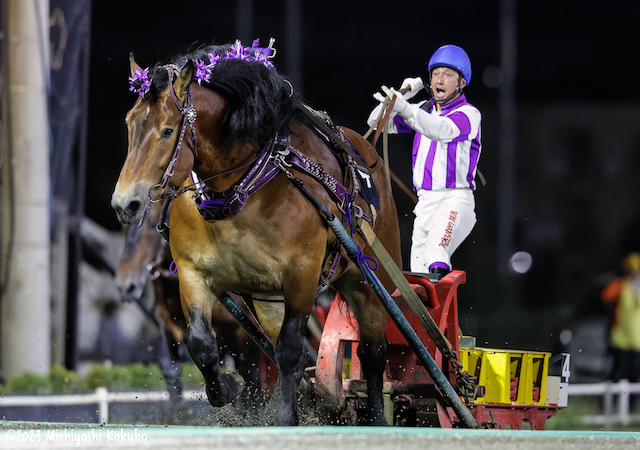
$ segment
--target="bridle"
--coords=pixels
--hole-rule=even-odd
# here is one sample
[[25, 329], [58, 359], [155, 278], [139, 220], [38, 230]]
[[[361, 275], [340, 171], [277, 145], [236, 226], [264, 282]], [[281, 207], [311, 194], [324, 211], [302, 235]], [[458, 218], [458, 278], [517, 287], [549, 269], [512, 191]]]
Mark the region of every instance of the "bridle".
[[190, 138], [192, 146], [192, 150], [194, 157], [194, 162], [198, 156], [196, 144], [196, 133], [194, 124], [197, 117], [197, 113], [193, 105], [193, 99], [190, 84], [185, 91], [185, 106], [181, 105], [177, 97], [173, 84], [173, 80], [170, 80], [170, 84], [172, 95], [176, 105], [180, 111], [183, 117], [179, 137], [177, 142], [171, 159], [163, 175], [160, 183], [153, 186], [149, 189], [148, 197], [151, 204], [159, 201], [163, 198], [165, 189], [174, 173], [177, 166], [177, 161], [187, 127], [187, 123], [190, 127]]

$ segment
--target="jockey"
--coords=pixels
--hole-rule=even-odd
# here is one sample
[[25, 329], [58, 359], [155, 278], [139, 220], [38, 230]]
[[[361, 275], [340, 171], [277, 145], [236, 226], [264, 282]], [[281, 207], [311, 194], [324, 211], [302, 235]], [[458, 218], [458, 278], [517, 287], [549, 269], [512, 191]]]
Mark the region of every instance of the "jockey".
[[[425, 273], [430, 272], [444, 275], [452, 270], [451, 255], [471, 232], [476, 222], [474, 191], [477, 166], [481, 151], [481, 115], [478, 109], [467, 102], [463, 90], [471, 82], [471, 65], [469, 57], [463, 49], [454, 45], [445, 45], [436, 50], [427, 65], [431, 99], [414, 104], [407, 102], [424, 87], [422, 78], [406, 78], [402, 84], [401, 90], [408, 90], [404, 95], [392, 88], [381, 87], [388, 96], [396, 96], [388, 126], [389, 133], [415, 133], [412, 151], [413, 177], [414, 188], [417, 192], [418, 202], [414, 210], [415, 218], [413, 227], [410, 263], [412, 272]], [[382, 103], [371, 114], [368, 120], [369, 125], [375, 124], [382, 107]], [[373, 97], [382, 102], [384, 98], [379, 92]]]

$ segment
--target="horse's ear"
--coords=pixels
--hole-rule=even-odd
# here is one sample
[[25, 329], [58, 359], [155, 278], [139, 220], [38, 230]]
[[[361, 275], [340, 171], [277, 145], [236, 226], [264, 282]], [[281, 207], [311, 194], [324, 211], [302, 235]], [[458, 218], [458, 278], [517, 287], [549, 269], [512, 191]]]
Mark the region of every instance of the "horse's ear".
[[187, 59], [187, 62], [178, 75], [178, 76], [174, 82], [174, 90], [180, 104], [184, 106], [185, 95], [186, 91], [190, 84], [192, 80], [194, 71], [195, 70], [194, 66], [193, 61]]
[[140, 67], [135, 61], [134, 57], [133, 52], [130, 52], [129, 58], [131, 75], [133, 78], [134, 74], [134, 70], [136, 69], [140, 69]]

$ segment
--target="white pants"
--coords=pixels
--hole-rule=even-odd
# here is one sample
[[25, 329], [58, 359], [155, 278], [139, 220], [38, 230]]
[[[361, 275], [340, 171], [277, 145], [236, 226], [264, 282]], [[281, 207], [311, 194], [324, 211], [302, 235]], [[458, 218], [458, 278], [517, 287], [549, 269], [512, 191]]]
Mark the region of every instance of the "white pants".
[[451, 270], [451, 256], [458, 247], [471, 232], [476, 222], [475, 201], [472, 189], [448, 189], [436, 191], [420, 190], [418, 193], [418, 202], [414, 210], [415, 218], [413, 228], [410, 264], [412, 272], [425, 273], [436, 267], [442, 267]]

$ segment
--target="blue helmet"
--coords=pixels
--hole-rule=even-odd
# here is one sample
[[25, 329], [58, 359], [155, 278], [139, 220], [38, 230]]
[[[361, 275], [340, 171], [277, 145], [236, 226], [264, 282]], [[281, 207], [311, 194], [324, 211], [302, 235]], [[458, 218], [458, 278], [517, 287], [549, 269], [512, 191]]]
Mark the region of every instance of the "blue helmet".
[[455, 70], [461, 73], [465, 80], [467, 85], [470, 85], [472, 71], [471, 70], [471, 62], [466, 52], [461, 47], [454, 45], [444, 45], [436, 50], [428, 62], [427, 67], [430, 75], [434, 67], [447, 67]]

